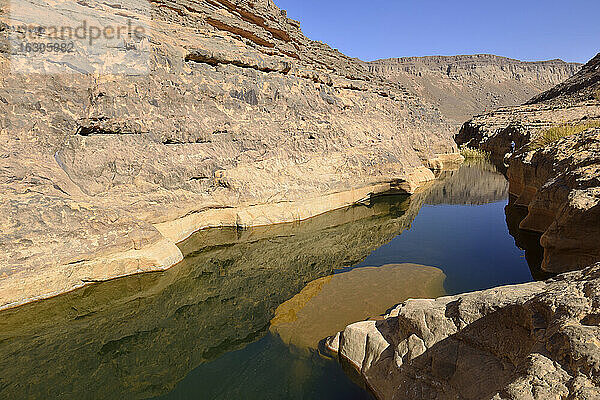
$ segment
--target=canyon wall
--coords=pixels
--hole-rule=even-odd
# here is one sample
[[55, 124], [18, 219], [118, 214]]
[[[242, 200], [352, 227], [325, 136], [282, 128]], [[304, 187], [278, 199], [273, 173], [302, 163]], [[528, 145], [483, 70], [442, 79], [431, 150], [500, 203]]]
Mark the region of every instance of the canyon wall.
[[[46, 73], [42, 57], [21, 57], [13, 34], [20, 26], [3, 12], [0, 28], [0, 193], [0, 309], [59, 294], [90, 283], [140, 272], [163, 270], [183, 259], [175, 244], [199, 229], [214, 226], [246, 227], [305, 219], [332, 209], [340, 208], [382, 192], [412, 193], [419, 185], [435, 178], [430, 168], [443, 168], [447, 161], [460, 161], [449, 124], [439, 112], [398, 84], [391, 83], [370, 72], [366, 65], [302, 35], [299, 22], [291, 19], [270, 0], [124, 1], [114, 6], [101, 1], [61, 2], [58, 18], [43, 0], [23, 0], [22, 11], [42, 14], [50, 25], [92, 17], [112, 21], [125, 16], [147, 26], [144, 36], [117, 46], [116, 58], [103, 59], [104, 66], [127, 66], [126, 60], [148, 69], [146, 74], [89, 74], [93, 57], [58, 56], [51, 66], [64, 68], [63, 73]], [[148, 47], [149, 57], [129, 60], [127, 49]]]
[[435, 105], [445, 117], [458, 127], [473, 116], [504, 106], [513, 106], [520, 105], [534, 96], [561, 83], [579, 71], [581, 64], [569, 63], [559, 60], [527, 62], [486, 54], [474, 55], [413, 57], [386, 59], [374, 61], [368, 64], [370, 71], [387, 79], [405, 86], [420, 97]]
[[[495, 161], [508, 167], [509, 190], [515, 201], [511, 203], [516, 207], [527, 207], [528, 214], [520, 224], [520, 229], [542, 233], [541, 244], [545, 249], [542, 269], [556, 273], [582, 268], [600, 260], [598, 241], [600, 237], [600, 215], [598, 211], [600, 203], [600, 158], [600, 53], [584, 66], [580, 72], [560, 85], [534, 98], [525, 105], [500, 109], [494, 112], [475, 117], [464, 125], [456, 138], [458, 143], [490, 152]], [[559, 130], [571, 129], [564, 138], [554, 137], [550, 129]]]

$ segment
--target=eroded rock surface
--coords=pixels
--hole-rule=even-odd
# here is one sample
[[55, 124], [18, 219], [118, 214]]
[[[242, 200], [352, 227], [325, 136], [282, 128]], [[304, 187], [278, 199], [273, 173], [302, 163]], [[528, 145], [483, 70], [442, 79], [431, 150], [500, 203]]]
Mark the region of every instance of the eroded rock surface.
[[517, 207], [528, 207], [528, 215], [520, 224], [521, 229], [543, 233], [541, 244], [545, 249], [542, 269], [554, 273], [578, 269], [600, 260], [600, 132], [600, 128], [591, 128], [577, 134], [547, 144], [537, 145], [545, 129], [566, 124], [586, 126], [600, 123], [600, 53], [582, 68], [579, 73], [562, 84], [533, 99], [527, 105], [502, 109], [492, 113], [476, 117], [465, 124], [456, 139], [458, 143], [491, 152], [495, 160], [508, 166], [509, 190], [514, 199], [511, 204]]
[[[437, 111], [399, 85], [385, 81], [369, 71], [367, 66], [303, 35], [298, 22], [291, 19], [270, 0], [250, 1], [203, 0], [195, 2], [152, 0], [149, 15], [141, 13], [135, 2], [122, 2], [118, 7], [101, 1], [69, 2], [63, 18], [76, 19], [89, 14], [110, 20], [116, 13], [149, 23], [144, 42], [152, 48], [148, 62], [149, 74], [144, 76], [73, 74], [13, 74], [10, 63], [16, 62], [4, 38], [12, 28], [10, 19], [1, 27], [0, 74], [0, 179], [3, 189], [0, 198], [0, 309], [67, 291], [90, 282], [138, 272], [166, 269], [183, 258], [174, 243], [207, 226], [252, 226], [303, 219], [362, 200], [380, 192], [413, 192], [419, 185], [434, 178], [430, 168], [442, 168], [446, 162], [459, 160], [449, 125]], [[44, 1], [27, 0], [25, 9], [44, 10]]]
[[538, 94], [554, 87], [577, 73], [582, 65], [555, 60], [534, 62], [525, 62], [492, 55], [482, 54], [476, 55], [413, 57], [379, 60], [368, 64], [371, 71], [390, 80], [400, 83], [439, 108], [442, 114], [458, 127], [473, 116], [500, 107], [520, 105]]
[[401, 304], [379, 321], [364, 321], [349, 326], [338, 336], [330, 338], [328, 346], [359, 371], [379, 399], [495, 399], [596, 399], [600, 397], [600, 330], [599, 326], [600, 276], [600, 263], [581, 271], [565, 274], [547, 281], [497, 288], [479, 292], [430, 300], [409, 300]]

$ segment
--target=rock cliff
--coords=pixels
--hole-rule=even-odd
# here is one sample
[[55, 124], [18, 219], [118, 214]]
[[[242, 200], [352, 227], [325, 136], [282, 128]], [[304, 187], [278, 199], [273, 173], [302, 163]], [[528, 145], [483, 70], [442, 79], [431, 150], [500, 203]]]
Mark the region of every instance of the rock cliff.
[[401, 84], [439, 108], [442, 114], [458, 127], [473, 116], [503, 106], [513, 106], [520, 105], [534, 96], [561, 83], [579, 71], [581, 65], [576, 63], [567, 63], [560, 60], [533, 62], [525, 62], [492, 55], [481, 54], [477, 55], [416, 57], [399, 58], [379, 60], [369, 63], [369, 69], [376, 74], [390, 80]]
[[578, 269], [600, 260], [600, 249], [597, 242], [600, 237], [600, 215], [598, 211], [600, 200], [600, 128], [600, 99], [600, 53], [582, 68], [580, 72], [560, 85], [536, 97], [523, 106], [507, 108], [476, 117], [464, 125], [456, 138], [458, 143], [490, 152], [496, 161], [508, 165], [509, 190], [514, 199], [513, 206], [528, 208], [528, 215], [520, 224], [521, 229], [543, 233], [541, 243], [545, 249], [542, 269], [554, 273]]
[[[175, 244], [199, 229], [212, 226], [255, 226], [303, 219], [362, 200], [380, 192], [412, 193], [421, 183], [435, 178], [430, 169], [459, 159], [450, 128], [440, 113], [398, 84], [389, 83], [368, 70], [367, 66], [303, 35], [298, 22], [291, 19], [270, 0], [213, 0], [185, 1], [153, 0], [148, 4], [149, 16], [141, 12], [140, 3], [125, 1], [114, 7], [104, 2], [94, 0], [82, 2], [61, 2], [61, 18], [76, 21], [87, 15], [108, 19], [125, 16], [148, 24], [142, 42], [152, 50], [147, 61], [148, 75], [74, 73], [87, 67], [63, 59], [58, 63], [73, 73], [16, 73], [25, 61], [17, 56], [9, 33], [18, 29], [18, 23], [3, 15], [0, 43], [0, 182], [3, 188], [0, 198], [0, 309], [47, 297], [91, 283], [134, 273], [166, 269], [183, 258]], [[45, 1], [25, 0], [23, 9], [44, 13]]]

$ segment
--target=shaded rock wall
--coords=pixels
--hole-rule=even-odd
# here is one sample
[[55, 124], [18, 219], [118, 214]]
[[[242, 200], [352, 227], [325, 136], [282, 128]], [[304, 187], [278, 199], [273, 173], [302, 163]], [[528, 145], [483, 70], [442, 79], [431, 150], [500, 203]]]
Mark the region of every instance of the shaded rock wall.
[[563, 139], [538, 151], [525, 153], [516, 157], [512, 160], [507, 173], [510, 183], [510, 191], [516, 198], [514, 205], [528, 208], [528, 215], [520, 224], [520, 229], [543, 233], [541, 243], [545, 250], [542, 268], [549, 272], [561, 272], [583, 268], [600, 259], [600, 129], [594, 129]]

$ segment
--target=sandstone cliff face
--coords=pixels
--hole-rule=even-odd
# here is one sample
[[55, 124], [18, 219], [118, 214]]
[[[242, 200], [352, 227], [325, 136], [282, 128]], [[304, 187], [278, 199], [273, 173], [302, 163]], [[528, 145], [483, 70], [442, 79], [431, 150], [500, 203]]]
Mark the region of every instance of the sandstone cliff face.
[[380, 60], [369, 63], [369, 69], [374, 73], [405, 86], [440, 109], [441, 113], [453, 123], [459, 126], [475, 115], [503, 106], [513, 106], [520, 105], [534, 96], [563, 82], [578, 72], [582, 65], [575, 63], [568, 63], [558, 60], [535, 62], [525, 62], [498, 56], [481, 54], [479, 55], [412, 57]]
[[[112, 7], [100, 1], [74, 2], [65, 12], [65, 18], [78, 19], [83, 12], [109, 18], [117, 13], [148, 21], [147, 41], [152, 50], [148, 62], [149, 74], [141, 76], [73, 74], [13, 74], [10, 64], [19, 62], [5, 45], [0, 52], [0, 181], [3, 187], [0, 199], [0, 309], [73, 289], [90, 282], [138, 272], [166, 269], [183, 257], [174, 243], [207, 226], [250, 226], [304, 219], [355, 202], [380, 191], [413, 192], [422, 182], [433, 179], [433, 173], [422, 165], [439, 168], [448, 160], [437, 155], [456, 152], [450, 129], [438, 112], [397, 84], [392, 84], [371, 73], [364, 64], [303, 36], [298, 22], [290, 19], [269, 0], [253, 1], [202, 0], [197, 2], [152, 0], [149, 16], [141, 15], [134, 2]], [[45, 2], [27, 0], [29, 8], [43, 10]], [[4, 39], [11, 26], [8, 20], [0, 31]]]
[[[540, 259], [543, 271], [555, 273], [574, 270], [547, 281], [505, 287], [433, 300], [409, 300], [401, 304], [379, 321], [365, 321], [348, 326], [343, 332], [326, 340], [330, 349], [339, 353], [340, 359], [359, 371], [379, 399], [600, 399], [600, 331], [599, 327], [600, 303], [600, 153], [600, 129], [592, 128], [537, 147], [545, 128], [561, 124], [579, 124], [600, 119], [600, 53], [576, 75], [557, 87], [535, 98], [523, 106], [502, 109], [473, 119], [465, 124], [457, 138], [458, 143], [489, 151], [499, 164], [507, 163], [511, 201], [507, 209], [507, 221], [519, 245], [528, 248], [526, 231], [542, 232], [543, 258], [535, 248], [527, 252], [528, 259]], [[519, 207], [525, 207], [524, 218], [519, 217]]]
[[536, 144], [547, 128], [564, 124], [590, 126], [600, 121], [600, 53], [582, 68], [578, 74], [555, 88], [534, 98], [527, 105], [502, 109], [492, 113], [476, 117], [464, 125], [456, 139], [458, 143], [489, 151], [497, 162], [508, 164], [509, 192], [515, 197], [514, 206], [528, 207], [528, 216], [519, 224], [522, 229], [543, 233], [541, 241], [545, 251], [542, 269], [551, 272], [561, 272], [578, 269], [600, 260], [598, 241], [600, 237], [599, 191], [600, 163], [600, 128], [591, 128], [577, 134], [541, 146]]
[[379, 399], [474, 399], [514, 399], [596, 399], [600, 397], [600, 351], [597, 345], [600, 339], [598, 308], [600, 297], [600, 263], [585, 270], [564, 275], [548, 281], [498, 288], [474, 293], [431, 300], [409, 300], [401, 304], [380, 320], [360, 322], [349, 326], [339, 335], [329, 339], [328, 344], [331, 349], [339, 352], [340, 357], [359, 370]]

